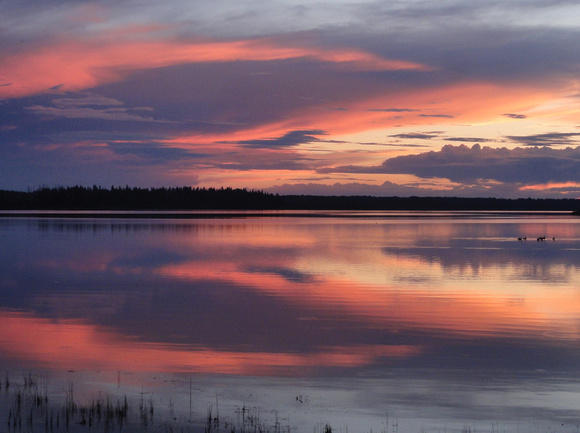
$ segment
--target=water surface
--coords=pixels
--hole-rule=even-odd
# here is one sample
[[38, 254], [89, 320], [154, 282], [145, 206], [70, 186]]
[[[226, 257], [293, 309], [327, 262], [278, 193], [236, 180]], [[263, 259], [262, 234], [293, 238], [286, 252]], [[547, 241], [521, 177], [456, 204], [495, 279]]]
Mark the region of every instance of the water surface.
[[439, 431], [577, 431], [580, 417], [580, 218], [562, 214], [438, 213], [327, 212], [314, 215], [260, 214], [198, 215], [193, 219], [163, 215], [5, 217], [0, 219], [0, 370], [15, 378], [30, 370], [46, 379], [50, 391], [61, 395], [66, 383], [74, 382], [79, 400], [101, 392], [146, 394], [176, 419], [203, 418], [209, 404], [234, 417], [241, 406], [260, 408], [263, 418], [276, 418], [293, 430], [310, 432], [320, 423], [330, 423], [335, 430], [400, 432]]

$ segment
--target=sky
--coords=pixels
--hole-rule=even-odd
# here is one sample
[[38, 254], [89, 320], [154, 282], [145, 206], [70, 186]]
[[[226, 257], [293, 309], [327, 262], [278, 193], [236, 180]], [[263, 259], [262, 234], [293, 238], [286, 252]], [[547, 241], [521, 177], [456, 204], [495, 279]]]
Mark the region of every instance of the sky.
[[0, 0], [0, 189], [27, 190], [43, 186], [230, 187], [252, 189], [284, 194], [524, 197], [580, 198], [580, 27], [580, 4], [575, 0], [443, 0], [439, 1], [407, 0], [259, 1], [187, 0]]

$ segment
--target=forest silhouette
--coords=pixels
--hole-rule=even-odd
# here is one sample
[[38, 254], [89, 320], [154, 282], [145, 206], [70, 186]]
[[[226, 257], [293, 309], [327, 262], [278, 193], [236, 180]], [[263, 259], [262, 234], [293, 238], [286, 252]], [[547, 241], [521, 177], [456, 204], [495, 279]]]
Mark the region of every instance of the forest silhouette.
[[441, 210], [556, 211], [577, 211], [580, 207], [579, 199], [521, 198], [516, 199], [496, 198], [430, 197], [406, 197], [286, 195], [273, 194], [257, 190], [226, 188], [164, 187], [158, 188], [118, 187], [105, 188], [97, 186], [90, 187], [75, 186], [71, 187], [42, 187], [32, 191], [18, 191], [0, 190], [0, 209], [5, 210], [190, 210]]

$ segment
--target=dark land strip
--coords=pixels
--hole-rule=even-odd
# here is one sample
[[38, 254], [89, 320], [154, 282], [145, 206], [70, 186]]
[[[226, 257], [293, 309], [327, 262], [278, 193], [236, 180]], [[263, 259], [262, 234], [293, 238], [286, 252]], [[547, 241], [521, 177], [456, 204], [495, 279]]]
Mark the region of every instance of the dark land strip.
[[[159, 218], [234, 217], [249, 216], [247, 211], [253, 211], [250, 216], [329, 216], [322, 213], [312, 213], [303, 211], [444, 211], [576, 212], [580, 209], [580, 199], [520, 198], [516, 199], [494, 198], [437, 197], [401, 197], [281, 195], [246, 189], [177, 187], [173, 188], [110, 188], [74, 186], [70, 187], [42, 188], [29, 192], [0, 190], [0, 211], [21, 211], [17, 212], [1, 212], [1, 216], [70, 217], [72, 211], [75, 217], [130, 218]], [[207, 211], [200, 213], [192, 213], [186, 211]]]

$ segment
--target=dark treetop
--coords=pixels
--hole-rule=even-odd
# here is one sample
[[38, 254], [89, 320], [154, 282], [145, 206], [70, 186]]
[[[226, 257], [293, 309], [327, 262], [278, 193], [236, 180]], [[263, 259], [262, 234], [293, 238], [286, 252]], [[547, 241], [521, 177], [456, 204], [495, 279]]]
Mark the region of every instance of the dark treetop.
[[173, 188], [145, 188], [115, 187], [110, 188], [74, 186], [70, 187], [41, 188], [28, 192], [0, 190], [0, 210], [7, 210], [252, 210], [486, 210], [541, 211], [577, 211], [580, 207], [579, 199], [511, 199], [489, 198], [434, 197], [319, 196], [301, 195], [281, 195], [245, 189], [222, 188], [218, 189], [208, 188], [177, 187]]

